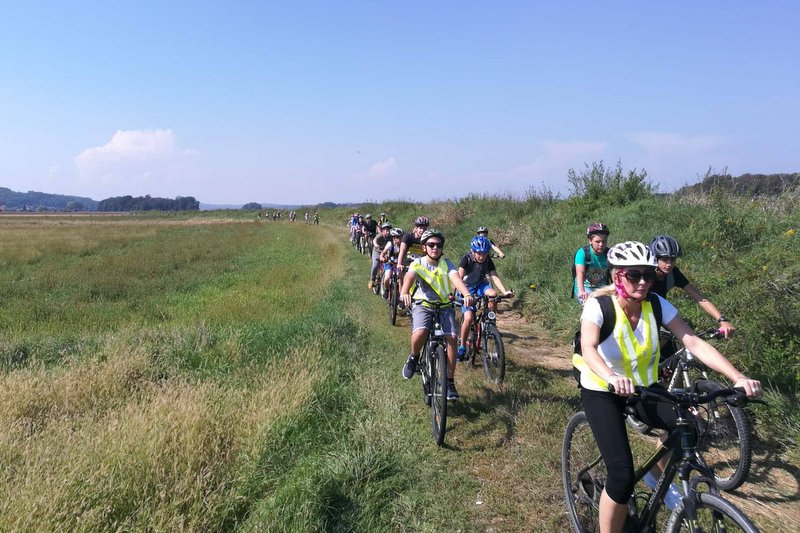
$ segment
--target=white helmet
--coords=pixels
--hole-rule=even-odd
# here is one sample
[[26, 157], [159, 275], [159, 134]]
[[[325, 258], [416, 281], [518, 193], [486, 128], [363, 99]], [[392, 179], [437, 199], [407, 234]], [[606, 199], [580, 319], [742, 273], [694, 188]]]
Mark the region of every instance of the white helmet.
[[658, 264], [656, 257], [649, 247], [637, 241], [628, 241], [616, 245], [610, 248], [607, 255], [608, 263], [614, 267], [644, 266], [656, 268]]

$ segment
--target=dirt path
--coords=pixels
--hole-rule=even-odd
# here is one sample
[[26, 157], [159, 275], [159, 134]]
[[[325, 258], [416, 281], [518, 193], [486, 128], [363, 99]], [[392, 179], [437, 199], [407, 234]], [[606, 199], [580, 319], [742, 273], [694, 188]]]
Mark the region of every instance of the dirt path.
[[[506, 531], [502, 512], [483, 501], [491, 499], [490, 494], [499, 487], [514, 487], [507, 495], [510, 499], [506, 506], [516, 507], [515, 512], [529, 514], [523, 522], [533, 529], [538, 531], [553, 530], [556, 525], [566, 523], [558, 519], [543, 520], [533, 513], [541, 513], [541, 508], [530, 506], [527, 492], [535, 490], [536, 481], [526, 480], [525, 469], [529, 467], [521, 457], [535, 449], [546, 449], [546, 453], [553, 453], [560, 448], [560, 435], [551, 435], [546, 439], [541, 431], [526, 427], [538, 423], [519, 416], [513, 421], [519, 425], [503, 446], [509, 453], [481, 455], [474, 460], [471, 469], [484, 485], [483, 492], [476, 497], [476, 508], [486, 505], [477, 515], [487, 531]], [[800, 530], [800, 468], [789, 464], [773, 446], [759, 441], [756, 446], [751, 474], [748, 482], [736, 492], [723, 494], [751, 517], [763, 531], [795, 532]], [[504, 337], [510, 374], [519, 373], [530, 375], [545, 371], [563, 381], [565, 390], [572, 388], [571, 365], [571, 351], [569, 346], [551, 341], [546, 330], [525, 320], [520, 312], [504, 308], [498, 315], [498, 326]], [[520, 390], [523, 383], [510, 376], [503, 392], [524, 401], [537, 401], [535, 392], [530, 396]], [[555, 500], [550, 508], [564, 514], [559, 475], [556, 487], [549, 491]], [[469, 382], [474, 388], [482, 378], [474, 372]], [[552, 468], [560, 468], [560, 460], [541, 463]], [[520, 415], [512, 406], [510, 416]], [[529, 413], [526, 418], [536, 418]], [[548, 431], [558, 431], [557, 427]]]

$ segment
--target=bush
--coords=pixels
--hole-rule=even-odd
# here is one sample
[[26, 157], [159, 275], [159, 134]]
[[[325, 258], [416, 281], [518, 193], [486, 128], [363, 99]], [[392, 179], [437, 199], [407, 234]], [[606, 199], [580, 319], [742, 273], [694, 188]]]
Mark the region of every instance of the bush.
[[577, 198], [614, 206], [621, 206], [650, 197], [657, 191], [655, 186], [647, 182], [647, 174], [645, 170], [638, 171], [635, 169], [629, 170], [626, 175], [622, 168], [621, 162], [618, 160], [615, 168], [607, 168], [602, 160], [585, 165], [585, 170], [579, 174], [573, 169], [568, 170], [568, 181], [572, 188], [572, 195]]

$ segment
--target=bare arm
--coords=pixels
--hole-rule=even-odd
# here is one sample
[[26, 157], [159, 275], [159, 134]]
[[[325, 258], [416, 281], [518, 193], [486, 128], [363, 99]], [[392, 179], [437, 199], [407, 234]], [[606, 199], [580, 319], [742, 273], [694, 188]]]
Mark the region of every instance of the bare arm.
[[586, 297], [588, 296], [585, 290], [585, 275], [587, 269], [585, 265], [580, 264], [576, 266], [576, 274], [577, 296], [581, 301], [585, 301]]
[[405, 275], [403, 279], [402, 287], [400, 291], [400, 297], [404, 305], [407, 307], [411, 305], [411, 299], [410, 290], [416, 280], [416, 276], [415, 272], [410, 268]]
[[760, 382], [748, 378], [740, 372], [714, 347], [700, 338], [696, 334], [679, 315], [665, 325], [684, 345], [691, 352], [710, 368], [724, 375], [738, 387], [744, 388], [748, 396], [758, 395], [761, 391]]
[[501, 249], [493, 243], [491, 245], [492, 250], [496, 253], [498, 257], [503, 258], [505, 257], [505, 255]]
[[450, 280], [458, 291], [463, 295], [464, 305], [471, 306], [473, 298], [468, 288], [464, 282], [461, 275], [462, 268], [459, 267], [458, 271], [452, 271], [449, 276]]
[[496, 271], [490, 271], [489, 274], [489, 279], [500, 292], [504, 295], [510, 294], [510, 291], [508, 291], [498, 276]]
[[[718, 321], [722, 314], [716, 306], [701, 293], [690, 283], [683, 288], [697, 303], [704, 311], [716, 321]], [[735, 331], [734, 326], [727, 320], [719, 322], [721, 331], [726, 338]]]
[[610, 369], [600, 355], [598, 351], [600, 331], [600, 326], [588, 320], [581, 320], [581, 352], [585, 362], [591, 371], [609, 384], [614, 386], [614, 392], [621, 396], [629, 396], [633, 394], [634, 390], [633, 381], [629, 378], [617, 374]]

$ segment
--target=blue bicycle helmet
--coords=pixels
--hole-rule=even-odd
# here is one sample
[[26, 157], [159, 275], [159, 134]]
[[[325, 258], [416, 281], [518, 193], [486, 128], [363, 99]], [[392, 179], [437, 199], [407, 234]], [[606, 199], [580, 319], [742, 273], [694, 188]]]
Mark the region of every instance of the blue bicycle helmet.
[[488, 238], [484, 236], [475, 236], [471, 242], [471, 250], [475, 252], [482, 253], [488, 253], [491, 248], [491, 244]]

